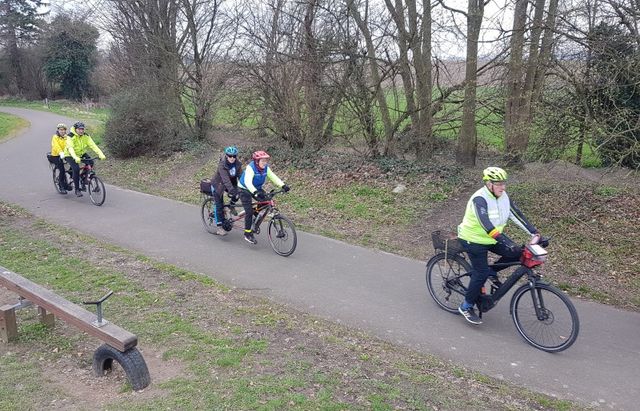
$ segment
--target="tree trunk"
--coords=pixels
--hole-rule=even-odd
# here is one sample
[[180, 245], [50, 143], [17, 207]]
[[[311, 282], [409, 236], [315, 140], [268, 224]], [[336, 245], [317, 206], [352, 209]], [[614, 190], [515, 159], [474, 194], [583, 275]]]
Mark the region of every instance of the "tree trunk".
[[[384, 130], [384, 136], [387, 140], [393, 138], [393, 127], [388, 107], [381, 83], [381, 76], [377, 62], [376, 54], [376, 50], [374, 45], [372, 36], [367, 24], [364, 22], [360, 13], [356, 7], [353, 0], [348, 0], [348, 7], [351, 14], [355, 21], [358, 28], [363, 34], [366, 46], [366, 56], [369, 62], [370, 74], [372, 84], [376, 87], [375, 95], [379, 108]], [[379, 155], [378, 141], [369, 141], [370, 149], [373, 156]]]
[[7, 29], [7, 46], [9, 54], [10, 65], [13, 79], [15, 82], [15, 93], [21, 96], [25, 93], [24, 77], [22, 70], [22, 61], [19, 48], [18, 49], [17, 39], [14, 26], [10, 23]]
[[[549, 58], [551, 54], [552, 40], [552, 31], [550, 30], [544, 33], [549, 35], [541, 46], [540, 41], [543, 30], [543, 19], [545, 8], [545, 0], [535, 0], [534, 10], [527, 63], [523, 64], [524, 37], [526, 17], [526, 1], [518, 0], [516, 4], [512, 42], [511, 57], [509, 68], [509, 93], [507, 97], [507, 108], [505, 118], [506, 161], [508, 166], [517, 167], [522, 167], [529, 140], [533, 118], [534, 105], [541, 92], [536, 87], [542, 88], [542, 78], [544, 71], [540, 59]], [[555, 23], [555, 12], [556, 4], [551, 6], [548, 16], [547, 23], [553, 27]]]
[[431, 60], [432, 56], [431, 41], [432, 20], [431, 15], [431, 0], [422, 0], [423, 7], [422, 24], [421, 29], [417, 31], [418, 34], [414, 49], [414, 62], [416, 73], [416, 83], [419, 113], [419, 117], [416, 134], [416, 157], [418, 161], [423, 161], [427, 159], [432, 155], [434, 147], [432, 124], [433, 124], [432, 107], [432, 65]]
[[456, 159], [459, 164], [466, 166], [474, 166], [476, 161], [477, 149], [476, 109], [478, 42], [484, 9], [484, 0], [468, 0], [467, 29], [467, 52], [465, 74], [465, 92], [464, 97], [462, 122], [457, 144]]
[[522, 95], [523, 57], [525, 30], [528, 0], [516, 0], [516, 4], [514, 12], [514, 19], [512, 35], [510, 43], [510, 56], [508, 68], [507, 91], [505, 114], [505, 151], [507, 164], [511, 163], [515, 160], [510, 157], [517, 154], [517, 143], [519, 136], [518, 129], [520, 126], [519, 116], [522, 104]]

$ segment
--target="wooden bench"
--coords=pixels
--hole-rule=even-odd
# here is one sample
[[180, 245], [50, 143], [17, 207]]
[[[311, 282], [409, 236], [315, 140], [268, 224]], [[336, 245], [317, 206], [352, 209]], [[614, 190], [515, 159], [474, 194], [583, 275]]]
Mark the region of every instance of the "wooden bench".
[[35, 304], [38, 308], [40, 321], [51, 328], [55, 324], [54, 316], [105, 342], [94, 354], [93, 368], [96, 375], [102, 376], [111, 371], [114, 361], [118, 362], [125, 372], [134, 390], [141, 390], [150, 384], [149, 371], [142, 355], [136, 347], [138, 342], [137, 336], [108, 321], [102, 320], [100, 307], [98, 307], [99, 316], [72, 303], [49, 290], [27, 279], [0, 266], [0, 285], [22, 297], [18, 304], [0, 306], [0, 340], [7, 342], [17, 339], [17, 327], [15, 311]]

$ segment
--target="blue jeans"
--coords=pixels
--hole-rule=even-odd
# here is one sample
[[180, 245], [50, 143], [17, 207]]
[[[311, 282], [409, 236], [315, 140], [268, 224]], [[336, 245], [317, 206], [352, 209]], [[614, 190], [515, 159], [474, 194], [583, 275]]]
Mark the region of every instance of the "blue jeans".
[[489, 276], [495, 276], [497, 271], [507, 268], [507, 266], [501, 267], [497, 267], [495, 272], [488, 264], [488, 253], [489, 251], [502, 257], [494, 264], [514, 262], [519, 260], [521, 254], [518, 250], [513, 251], [504, 245], [500, 243], [492, 245], [488, 245], [473, 243], [460, 239], [460, 243], [463, 245], [471, 263], [472, 268], [471, 277], [468, 289], [465, 296], [465, 302], [466, 307], [473, 306], [479, 297], [483, 286]]

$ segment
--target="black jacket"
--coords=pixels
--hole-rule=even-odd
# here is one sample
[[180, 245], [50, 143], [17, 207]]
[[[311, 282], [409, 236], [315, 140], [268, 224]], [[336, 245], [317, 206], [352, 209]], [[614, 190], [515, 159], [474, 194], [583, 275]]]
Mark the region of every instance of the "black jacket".
[[217, 170], [212, 179], [212, 184], [217, 193], [222, 193], [226, 191], [231, 195], [237, 195], [237, 182], [238, 178], [242, 173], [242, 165], [238, 158], [231, 166], [226, 160], [226, 158], [223, 154], [219, 162]]

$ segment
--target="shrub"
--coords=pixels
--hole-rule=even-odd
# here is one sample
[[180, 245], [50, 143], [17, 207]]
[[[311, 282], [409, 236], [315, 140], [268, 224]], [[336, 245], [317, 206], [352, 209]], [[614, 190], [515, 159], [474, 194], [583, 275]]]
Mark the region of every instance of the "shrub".
[[122, 158], [136, 157], [145, 154], [165, 154], [182, 149], [186, 137], [179, 110], [172, 105], [167, 103], [168, 99], [158, 91], [152, 91], [152, 87], [146, 88], [142, 86], [138, 88], [122, 91], [113, 97], [111, 103], [112, 110], [105, 126], [105, 134], [104, 141], [110, 152], [117, 157]]

